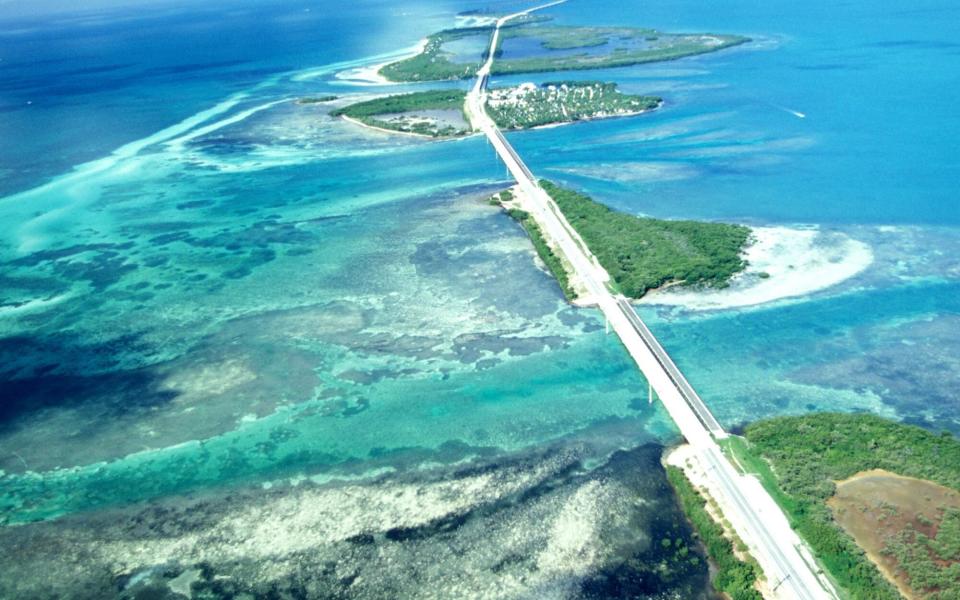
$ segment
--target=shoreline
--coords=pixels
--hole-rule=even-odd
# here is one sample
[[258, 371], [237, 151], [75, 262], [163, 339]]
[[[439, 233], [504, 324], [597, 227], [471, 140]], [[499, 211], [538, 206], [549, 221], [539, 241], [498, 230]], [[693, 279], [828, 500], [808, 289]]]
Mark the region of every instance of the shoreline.
[[412, 132], [407, 132], [383, 128], [368, 124], [353, 118], [346, 115], [340, 115], [341, 119], [355, 125], [382, 133], [404, 135], [423, 139], [434, 140], [441, 139], [429, 135]]
[[[722, 495], [717, 495], [711, 491], [705, 468], [701, 463], [694, 448], [688, 442], [665, 449], [661, 457], [661, 464], [668, 473], [670, 468], [677, 469], [689, 487], [703, 503], [702, 510], [729, 545], [729, 551], [733, 558], [741, 563], [752, 565], [760, 572], [760, 568], [754, 557], [724, 515], [730, 513], [730, 507]], [[769, 584], [762, 576], [757, 576], [747, 589], [754, 590], [764, 599], [771, 600], [777, 597], [774, 591], [770, 589]], [[702, 525], [698, 526], [694, 515], [689, 513], [682, 499], [681, 491], [671, 482], [674, 487], [674, 495], [678, 497], [684, 514], [688, 522], [703, 540], [708, 536], [708, 532], [701, 530]], [[724, 559], [711, 553], [711, 546], [704, 543], [706, 553], [711, 564], [711, 570], [718, 568], [718, 562]], [[710, 582], [715, 589], [726, 596], [726, 591], [716, 588], [715, 575], [711, 573]]]
[[[573, 294], [573, 298], [567, 298], [568, 303], [579, 308], [583, 308], [596, 306], [596, 301], [581, 277], [571, 266], [553, 237], [541, 227], [540, 232], [545, 244], [558, 258], [566, 276], [568, 285]], [[535, 205], [522, 186], [516, 184], [508, 188], [513, 198], [499, 201], [499, 205], [502, 210], [518, 209], [532, 215], [538, 214]], [[585, 252], [594, 270], [593, 276], [600, 282], [606, 284], [612, 279], [589, 249]], [[573, 227], [567, 223], [561, 212], [557, 211], [565, 226], [574, 238], [584, 249], [588, 247]], [[551, 273], [551, 277], [557, 279], [555, 275]], [[534, 218], [538, 226], [541, 224]]]
[[397, 57], [387, 61], [361, 67], [357, 67], [337, 72], [334, 76], [337, 82], [345, 85], [368, 86], [397, 85], [409, 82], [399, 82], [393, 81], [381, 75], [380, 70], [387, 65], [421, 55], [429, 41], [428, 38], [422, 38], [417, 44], [411, 47], [404, 53]]
[[819, 227], [751, 227], [753, 242], [745, 250], [743, 256], [749, 263], [746, 269], [731, 278], [729, 287], [722, 289], [706, 288], [694, 289], [668, 285], [649, 292], [634, 302], [649, 305], [675, 307], [693, 311], [719, 310], [750, 307], [805, 296], [831, 288], [860, 274], [874, 262], [874, 255], [870, 246], [843, 233], [822, 231]]
[[[505, 132], [517, 132], [550, 129], [584, 122], [633, 117], [652, 112], [659, 109], [663, 105], [662, 101], [657, 107], [631, 113], [593, 117], [553, 123], [526, 128], [504, 129]], [[429, 135], [384, 128], [371, 125], [345, 115], [339, 117], [356, 125], [384, 133], [406, 135], [437, 141], [444, 141], [468, 138], [479, 134], [481, 132], [473, 131], [464, 135], [434, 137]]]
[[438, 137], [412, 132], [408, 132], [383, 128], [368, 124], [348, 116], [341, 114], [339, 118], [353, 124], [371, 130], [386, 134], [405, 135], [431, 141], [443, 142], [460, 140], [469, 138], [478, 135], [480, 132], [472, 132], [466, 135], [454, 136], [438, 136]]
[[605, 120], [611, 120], [621, 118], [629, 118], [649, 113], [660, 109], [664, 106], [665, 101], [661, 100], [656, 107], [633, 112], [587, 117], [579, 119], [545, 124], [527, 128], [513, 129], [506, 129], [503, 131], [528, 131], [554, 128], [578, 123]]

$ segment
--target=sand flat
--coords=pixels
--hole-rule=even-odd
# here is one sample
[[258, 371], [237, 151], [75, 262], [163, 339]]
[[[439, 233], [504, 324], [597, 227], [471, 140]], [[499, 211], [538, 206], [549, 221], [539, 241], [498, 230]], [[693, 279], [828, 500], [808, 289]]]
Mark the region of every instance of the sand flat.
[[945, 508], [960, 508], [960, 492], [929, 481], [899, 475], [880, 469], [861, 472], [845, 480], [837, 482], [837, 492], [828, 502], [837, 521], [866, 553], [868, 557], [905, 597], [910, 599], [926, 597], [910, 588], [906, 574], [899, 570], [896, 557], [883, 553], [887, 538], [909, 525], [926, 535], [935, 536], [936, 526], [924, 523], [940, 523]]

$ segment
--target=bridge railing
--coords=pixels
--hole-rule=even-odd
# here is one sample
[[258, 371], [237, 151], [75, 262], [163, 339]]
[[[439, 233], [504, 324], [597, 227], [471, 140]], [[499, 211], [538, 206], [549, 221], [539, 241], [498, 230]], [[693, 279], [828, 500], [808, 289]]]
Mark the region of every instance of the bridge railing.
[[625, 299], [619, 297], [618, 304], [622, 311], [637, 331], [644, 343], [664, 369], [685, 400], [706, 428], [715, 435], [726, 435], [722, 427], [706, 406], [702, 400], [650, 330]]

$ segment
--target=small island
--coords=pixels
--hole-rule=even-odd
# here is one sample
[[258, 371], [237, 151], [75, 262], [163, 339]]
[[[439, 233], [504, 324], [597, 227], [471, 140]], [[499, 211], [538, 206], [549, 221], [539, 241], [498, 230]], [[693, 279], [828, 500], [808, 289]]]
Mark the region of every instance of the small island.
[[[429, 35], [423, 42], [420, 52], [408, 58], [386, 64], [378, 70], [379, 75], [390, 81], [397, 82], [411, 82], [468, 79], [474, 76], [488, 56], [490, 40], [495, 25], [491, 22], [483, 25], [446, 29]], [[500, 30], [504, 31], [548, 19], [533, 14], [518, 17], [503, 25]]]
[[453, 137], [465, 135], [473, 131], [464, 113], [465, 99], [465, 91], [455, 90], [434, 90], [398, 95], [387, 96], [353, 104], [331, 111], [329, 115], [342, 117], [353, 122], [383, 130], [414, 134], [431, 137]]
[[[651, 29], [616, 27], [575, 27], [545, 26], [539, 23], [531, 23], [532, 18], [514, 20], [504, 25], [495, 52], [496, 60], [491, 70], [492, 75], [609, 68], [672, 60], [717, 51], [750, 41], [748, 37], [720, 34], [685, 34], [666, 33]], [[385, 65], [378, 73], [391, 82], [410, 82], [467, 79], [474, 76], [487, 56], [493, 25], [444, 30], [427, 37], [420, 54]]]
[[725, 441], [725, 450], [742, 471], [756, 474], [789, 516], [794, 529], [811, 545], [823, 567], [852, 599], [893, 600], [901, 597], [943, 600], [960, 597], [960, 440], [946, 432], [940, 434], [866, 414], [823, 414], [765, 419], [747, 426], [742, 437], [732, 437]]
[[663, 103], [660, 97], [623, 94], [615, 83], [591, 82], [548, 82], [538, 86], [532, 83], [525, 83], [515, 87], [492, 89], [489, 93], [486, 106], [488, 114], [501, 129], [520, 129], [585, 120], [636, 115], [659, 107]]
[[[486, 109], [499, 128], [507, 129], [523, 129], [586, 120], [637, 115], [659, 107], [663, 101], [660, 97], [625, 94], [619, 91], [615, 83], [587, 82], [559, 82], [540, 85], [526, 83], [513, 87], [492, 89], [489, 93]], [[464, 111], [466, 92], [456, 89], [446, 90], [435, 90], [387, 96], [353, 104], [331, 111], [331, 116], [339, 116], [364, 125], [384, 130], [434, 137], [458, 137], [473, 133]]]
[[302, 105], [320, 104], [323, 103], [331, 102], [338, 99], [338, 97], [334, 95], [323, 95], [319, 96], [307, 97], [299, 98], [296, 102], [297, 104]]
[[[540, 185], [549, 194], [568, 222], [590, 249], [599, 264], [610, 276], [612, 285], [628, 297], [637, 299], [653, 289], [671, 285], [721, 287], [732, 277], [747, 266], [741, 255], [750, 241], [750, 229], [742, 225], [684, 220], [668, 220], [634, 216], [613, 210], [583, 194], [541, 180]], [[504, 207], [528, 232], [540, 257], [556, 278], [568, 299], [575, 300], [582, 295], [571, 280], [572, 271], [558, 257], [550, 241], [545, 239], [526, 209], [520, 193], [494, 195], [492, 201]]]

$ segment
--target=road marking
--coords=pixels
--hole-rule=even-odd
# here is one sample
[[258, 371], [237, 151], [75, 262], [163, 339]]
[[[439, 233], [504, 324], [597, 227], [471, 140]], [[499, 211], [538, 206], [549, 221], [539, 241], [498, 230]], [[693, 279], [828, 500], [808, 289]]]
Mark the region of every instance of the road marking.
[[[501, 28], [509, 19], [564, 2], [560, 0], [497, 19], [487, 60], [477, 73], [477, 79], [466, 100], [466, 111], [473, 126], [484, 133], [535, 208], [532, 215], [545, 234], [552, 238], [573, 269], [578, 274], [599, 308], [647, 379], [651, 389], [655, 389], [668, 413], [704, 464], [711, 493], [725, 500], [733, 512], [725, 515], [738, 533], [753, 549], [753, 554], [771, 581], [778, 581], [776, 597], [806, 600], [836, 598], [836, 594], [822, 583], [790, 540], [797, 539], [779, 508], [762, 487], [754, 494], [763, 494], [750, 504], [745, 493], [746, 479], [741, 477], [722, 453], [714, 438], [726, 437], [726, 433], [626, 298], [613, 295], [601, 282], [606, 278], [597, 275], [601, 269], [561, 212], [485, 111], [486, 89]], [[777, 512], [761, 522], [757, 516], [764, 504]], [[770, 529], [774, 521], [780, 525], [779, 533], [787, 553]]]

